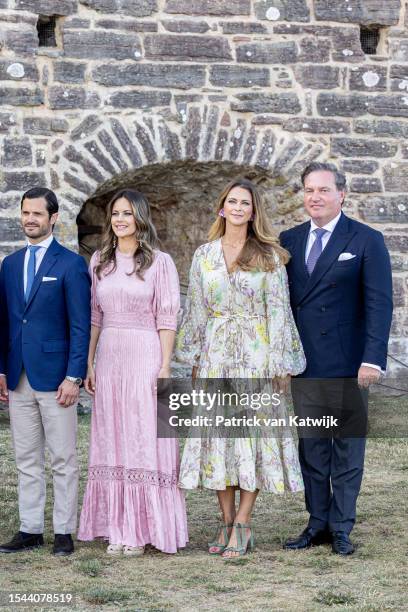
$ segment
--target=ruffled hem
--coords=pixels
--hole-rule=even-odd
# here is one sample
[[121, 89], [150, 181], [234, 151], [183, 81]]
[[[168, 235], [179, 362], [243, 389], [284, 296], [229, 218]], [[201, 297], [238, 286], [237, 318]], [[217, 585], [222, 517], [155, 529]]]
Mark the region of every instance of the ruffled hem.
[[131, 482], [121, 479], [108, 481], [103, 479], [89, 479], [86, 488], [77, 539], [84, 541], [89, 541], [99, 537], [107, 539], [112, 544], [122, 544], [130, 546], [143, 546], [148, 544], [165, 553], [176, 553], [178, 548], [184, 548], [188, 541], [187, 519], [183, 492], [174, 484], [162, 486], [139, 481]]

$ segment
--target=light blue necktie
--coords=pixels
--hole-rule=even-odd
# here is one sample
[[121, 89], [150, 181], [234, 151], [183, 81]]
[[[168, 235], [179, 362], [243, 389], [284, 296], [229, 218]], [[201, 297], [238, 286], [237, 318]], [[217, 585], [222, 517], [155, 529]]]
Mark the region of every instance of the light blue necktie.
[[29, 257], [27, 269], [27, 281], [25, 295], [25, 301], [27, 302], [29, 297], [34, 280], [36, 272], [36, 253], [41, 247], [39, 246], [29, 245], [28, 248], [30, 254]]
[[307, 260], [306, 265], [309, 275], [311, 275], [319, 258], [321, 254], [323, 249], [322, 244], [322, 238], [327, 231], [327, 230], [320, 228], [316, 228], [313, 232], [316, 237], [314, 242], [309, 253]]

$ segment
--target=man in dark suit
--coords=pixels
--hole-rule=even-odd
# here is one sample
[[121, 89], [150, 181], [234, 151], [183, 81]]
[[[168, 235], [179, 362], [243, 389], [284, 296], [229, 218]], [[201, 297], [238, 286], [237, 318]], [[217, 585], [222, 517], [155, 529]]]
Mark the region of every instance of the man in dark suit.
[[74, 548], [71, 535], [76, 529], [77, 509], [78, 471], [76, 452], [77, 406], [80, 385], [86, 374], [90, 327], [90, 280], [84, 259], [60, 245], [53, 237], [53, 228], [58, 216], [58, 202], [54, 193], [46, 188], [33, 188], [23, 195], [21, 202], [21, 222], [28, 246], [3, 259], [0, 276], [0, 399], [9, 399], [10, 424], [19, 478], [19, 498], [20, 530], [10, 541], [0, 547], [0, 553], [11, 553], [43, 545], [45, 490], [44, 453], [46, 445], [50, 452], [54, 489], [53, 523], [55, 536], [53, 552], [57, 555], [71, 554]]
[[[305, 210], [312, 220], [281, 233], [281, 243], [292, 255], [287, 268], [293, 313], [305, 351], [307, 366], [301, 381], [294, 379], [293, 390], [295, 410], [305, 416], [306, 411], [312, 416], [326, 404], [329, 413], [336, 403], [344, 414], [360, 411], [362, 415], [366, 407], [366, 392], [369, 385], [378, 381], [386, 366], [387, 349], [392, 315], [392, 281], [389, 255], [381, 233], [344, 215], [342, 207], [346, 192], [346, 178], [333, 164], [311, 163], [302, 174]], [[349, 536], [355, 521], [356, 503], [362, 479], [365, 447], [364, 433], [355, 433], [348, 427], [348, 435], [312, 437], [305, 435], [299, 441], [299, 455], [305, 487], [306, 507], [310, 515], [308, 526], [299, 537], [286, 542], [285, 549], [301, 549], [331, 541], [333, 552], [347, 556], [355, 550]]]

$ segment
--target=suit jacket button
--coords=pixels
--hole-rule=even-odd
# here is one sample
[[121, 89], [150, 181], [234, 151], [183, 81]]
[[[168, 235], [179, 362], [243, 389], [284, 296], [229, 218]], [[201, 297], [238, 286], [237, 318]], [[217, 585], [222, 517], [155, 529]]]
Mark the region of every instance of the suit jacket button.
[[326, 307], [324, 306], [321, 307], [321, 312], [325, 312], [326, 311]]
[[334, 282], [332, 282], [331, 284], [330, 282], [330, 287], [334, 288], [338, 285]]
[[297, 311], [300, 311], [301, 310], [301, 306], [297, 306]]
[[26, 319], [23, 319], [23, 322], [24, 324], [28, 322], [27, 321]]
[[321, 330], [321, 335], [327, 335], [327, 331], [323, 330], [322, 332]]

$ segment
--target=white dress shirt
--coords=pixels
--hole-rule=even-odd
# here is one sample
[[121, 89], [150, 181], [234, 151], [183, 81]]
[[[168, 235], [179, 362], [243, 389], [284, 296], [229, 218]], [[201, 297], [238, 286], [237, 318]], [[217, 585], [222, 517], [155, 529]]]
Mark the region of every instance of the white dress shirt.
[[46, 239], [41, 242], [33, 245], [27, 240], [27, 247], [25, 256], [24, 261], [24, 293], [25, 295], [27, 284], [27, 275], [28, 263], [30, 254], [28, 246], [34, 246], [41, 247], [35, 252], [36, 262], [35, 272], [37, 273], [42, 261], [45, 254], [48, 248], [54, 239], [52, 235]]
[[[328, 223], [321, 228], [326, 230], [326, 232], [322, 238], [322, 253], [325, 248], [341, 216], [341, 211], [337, 216]], [[316, 239], [316, 235], [313, 233], [315, 229], [319, 228], [311, 218], [310, 226], [309, 235], [306, 247], [305, 256], [305, 262], [307, 262], [308, 257], [313, 244]], [[384, 372], [379, 365], [368, 363], [363, 362], [361, 365], [373, 368], [379, 371], [384, 373]]]

